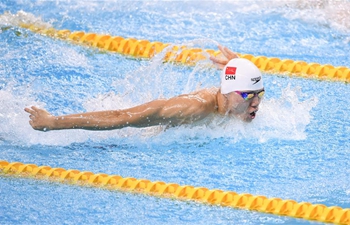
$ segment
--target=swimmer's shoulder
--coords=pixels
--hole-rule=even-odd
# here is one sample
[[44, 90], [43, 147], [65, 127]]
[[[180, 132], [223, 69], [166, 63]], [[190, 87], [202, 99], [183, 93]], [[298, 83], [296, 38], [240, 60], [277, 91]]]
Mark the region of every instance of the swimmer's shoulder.
[[219, 90], [219, 88], [213, 87], [211, 88], [207, 88], [192, 92], [191, 94], [196, 95], [196, 94], [201, 95], [209, 95], [216, 96], [216, 95]]
[[217, 103], [217, 93], [219, 89], [217, 88], [205, 88], [207, 89], [203, 89], [192, 92], [188, 94], [184, 94], [176, 97], [176, 100], [177, 98], [180, 102], [183, 98], [184, 99], [192, 101], [192, 106], [195, 106], [201, 108], [208, 109], [208, 111], [216, 107]]
[[216, 98], [217, 94], [217, 92], [220, 90], [217, 88], [206, 88], [208, 89], [204, 89], [198, 92], [198, 96], [199, 95], [203, 98], [207, 100], [209, 102], [215, 101], [216, 103], [217, 96]]
[[211, 109], [216, 107], [217, 103], [217, 92], [220, 90], [217, 88], [208, 88], [200, 90], [199, 91], [194, 93], [195, 96], [198, 96], [196, 97], [202, 104], [205, 103], [203, 106], [203, 107]]
[[177, 98], [195, 99], [203, 103], [203, 102], [208, 103], [216, 102], [216, 97], [218, 90], [218, 88], [205, 88], [207, 89], [203, 89], [192, 92], [188, 94], [183, 94], [178, 96]]

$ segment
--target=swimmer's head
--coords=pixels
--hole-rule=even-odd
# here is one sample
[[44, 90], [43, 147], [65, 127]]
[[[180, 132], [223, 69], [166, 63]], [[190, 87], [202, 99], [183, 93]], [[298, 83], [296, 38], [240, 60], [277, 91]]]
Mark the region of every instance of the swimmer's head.
[[250, 61], [246, 59], [242, 58], [235, 58], [230, 60], [227, 64], [222, 71], [221, 76], [221, 93], [226, 94], [230, 93], [234, 91], [254, 91], [264, 89], [262, 77], [260, 70]]

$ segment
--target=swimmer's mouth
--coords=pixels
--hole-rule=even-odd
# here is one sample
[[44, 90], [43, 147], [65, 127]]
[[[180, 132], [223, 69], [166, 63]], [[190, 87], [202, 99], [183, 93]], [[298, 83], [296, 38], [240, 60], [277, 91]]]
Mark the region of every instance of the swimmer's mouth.
[[249, 114], [253, 120], [254, 117], [255, 119], [256, 113], [256, 111], [254, 111]]

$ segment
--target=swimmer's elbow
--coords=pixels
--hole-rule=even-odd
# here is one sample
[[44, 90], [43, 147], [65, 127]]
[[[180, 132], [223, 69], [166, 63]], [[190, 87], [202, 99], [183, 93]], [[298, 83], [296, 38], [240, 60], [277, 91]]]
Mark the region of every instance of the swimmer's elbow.
[[94, 124], [96, 125], [96, 129], [107, 129], [105, 130], [114, 129], [120, 129], [129, 126], [130, 122], [130, 119], [123, 111], [119, 110], [111, 110], [109, 111], [101, 112], [101, 114], [93, 116], [94, 120]]

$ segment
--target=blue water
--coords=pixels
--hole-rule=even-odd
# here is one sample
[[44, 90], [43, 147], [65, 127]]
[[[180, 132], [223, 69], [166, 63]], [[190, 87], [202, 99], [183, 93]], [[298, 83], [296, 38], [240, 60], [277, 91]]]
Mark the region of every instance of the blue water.
[[[97, 173], [116, 174], [126, 177], [131, 177], [218, 189], [313, 203], [350, 208], [350, 146], [349, 85], [344, 83], [290, 77], [280, 74], [264, 74], [266, 95], [256, 119], [249, 125], [234, 120], [221, 124], [215, 119], [209, 125], [183, 126], [166, 130], [157, 127], [144, 129], [126, 128], [121, 130], [98, 132], [78, 130], [43, 132], [34, 131], [28, 124], [28, 116], [22, 108], [37, 104], [56, 115], [84, 111], [125, 108], [161, 97], [169, 97], [202, 88], [219, 85], [219, 72], [202, 64], [192, 67], [164, 64], [157, 58], [150, 60], [137, 60], [117, 54], [108, 53], [39, 35], [18, 27], [18, 21], [23, 20], [41, 26], [100, 33], [214, 49], [219, 42], [238, 52], [334, 65], [350, 67], [350, 25], [347, 21], [350, 2], [344, 0], [341, 5], [333, 1], [290, 1], [286, 3], [258, 1], [236, 2], [187, 1], [182, 2], [142, 1], [133, 2], [117, 1], [7, 1], [0, 3], [0, 142], [0, 159]], [[310, 221], [196, 203], [158, 198], [141, 195], [54, 183], [29, 179], [0, 176], [0, 224], [7, 224], [319, 224]]]

